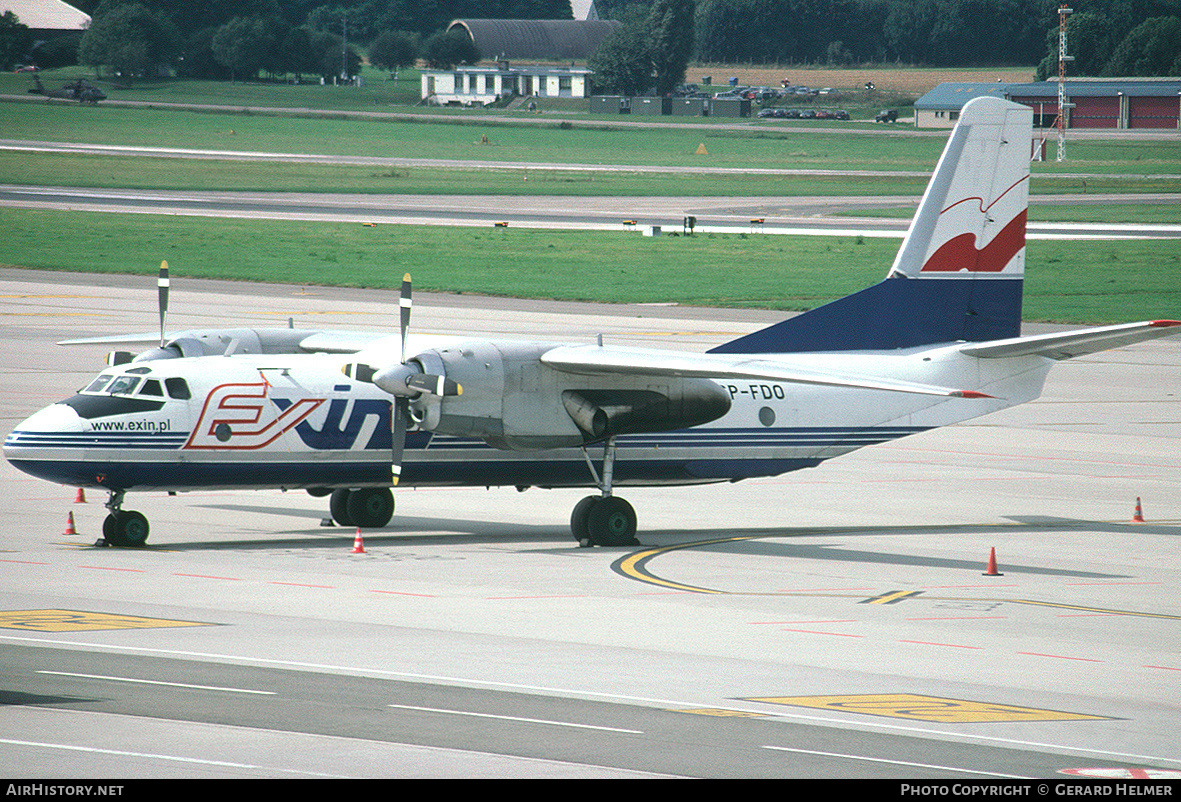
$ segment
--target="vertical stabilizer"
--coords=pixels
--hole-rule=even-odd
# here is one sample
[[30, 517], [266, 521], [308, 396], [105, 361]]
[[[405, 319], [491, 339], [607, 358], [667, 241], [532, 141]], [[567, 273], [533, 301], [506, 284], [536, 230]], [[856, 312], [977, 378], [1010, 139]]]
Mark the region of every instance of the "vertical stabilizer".
[[985, 96], [966, 103], [886, 279], [879, 284], [714, 349], [715, 353], [780, 353], [810, 351], [885, 350], [961, 341], [977, 342], [1019, 336], [1020, 328], [1027, 216], [1032, 110], [1023, 105]]
[[982, 274], [1019, 278], [1023, 276], [1032, 114], [1030, 108], [989, 96], [971, 101], [964, 108], [928, 186], [890, 272], [891, 277], [921, 278], [931, 275], [958, 275], [966, 279]]

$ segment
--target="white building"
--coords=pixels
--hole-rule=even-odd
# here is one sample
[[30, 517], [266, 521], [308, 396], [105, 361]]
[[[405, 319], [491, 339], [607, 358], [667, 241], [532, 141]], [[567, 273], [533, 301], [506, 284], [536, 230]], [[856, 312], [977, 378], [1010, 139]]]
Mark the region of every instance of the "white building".
[[447, 70], [424, 69], [421, 74], [421, 91], [423, 99], [432, 104], [486, 105], [506, 96], [582, 98], [588, 97], [588, 77], [593, 72], [585, 68], [538, 65], [510, 67], [504, 62], [497, 66], [460, 66]]

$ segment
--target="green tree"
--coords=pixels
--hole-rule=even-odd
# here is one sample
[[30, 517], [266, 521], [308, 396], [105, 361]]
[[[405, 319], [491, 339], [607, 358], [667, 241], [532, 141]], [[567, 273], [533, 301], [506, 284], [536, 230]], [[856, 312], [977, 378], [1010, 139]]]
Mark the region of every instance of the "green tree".
[[693, 52], [694, 17], [695, 5], [694, 0], [655, 0], [649, 19], [651, 42], [651, 54], [654, 70], [656, 92], [659, 96], [668, 94], [684, 81], [688, 64]]
[[622, 21], [622, 26], [607, 36], [588, 60], [587, 66], [594, 72], [592, 80], [596, 93], [632, 96], [644, 94], [653, 87], [653, 76], [651, 46], [646, 24], [635, 18]]
[[437, 33], [429, 38], [423, 46], [422, 56], [430, 67], [438, 69], [448, 69], [461, 64], [474, 64], [481, 60], [480, 50], [465, 31], [456, 30], [454, 31]]
[[5, 70], [11, 70], [16, 62], [24, 57], [32, 43], [32, 38], [28, 27], [20, 22], [16, 14], [10, 11], [5, 11], [0, 17], [0, 66]]
[[400, 68], [411, 66], [416, 62], [420, 50], [416, 34], [400, 31], [388, 31], [381, 34], [369, 45], [369, 62], [379, 68], [392, 72]]
[[176, 27], [165, 13], [150, 10], [140, 3], [110, 5], [103, 3], [103, 13], [93, 18], [91, 26], [82, 37], [78, 54], [80, 62], [95, 67], [97, 73], [104, 65], [127, 80], [136, 75], [142, 76], [152, 74], [160, 67], [170, 63], [179, 51], [180, 36]]
[[1132, 29], [1116, 48], [1104, 73], [1108, 76], [1175, 76], [1181, 74], [1181, 18], [1174, 16], [1150, 18]]
[[211, 47], [214, 58], [231, 72], [231, 80], [255, 78], [262, 67], [268, 49], [272, 44], [267, 28], [261, 20], [238, 17], [231, 20], [220, 27], [212, 38]]

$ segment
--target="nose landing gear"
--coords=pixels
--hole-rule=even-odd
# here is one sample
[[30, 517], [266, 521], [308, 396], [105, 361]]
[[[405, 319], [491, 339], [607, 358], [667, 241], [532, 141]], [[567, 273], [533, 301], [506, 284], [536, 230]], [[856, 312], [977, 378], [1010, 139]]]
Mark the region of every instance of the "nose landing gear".
[[143, 547], [146, 543], [150, 530], [149, 522], [142, 513], [122, 510], [124, 491], [112, 491], [105, 506], [110, 511], [103, 523], [103, 537], [106, 545], [127, 548]]

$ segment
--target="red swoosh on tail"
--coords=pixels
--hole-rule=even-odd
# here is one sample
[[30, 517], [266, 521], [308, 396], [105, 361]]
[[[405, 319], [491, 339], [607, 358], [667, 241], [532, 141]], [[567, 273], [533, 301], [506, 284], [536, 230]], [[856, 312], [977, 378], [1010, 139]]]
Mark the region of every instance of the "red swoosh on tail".
[[983, 249], [976, 249], [976, 235], [969, 233], [961, 234], [944, 243], [925, 263], [921, 272], [957, 272], [961, 271], [989, 273], [1000, 272], [1025, 245], [1027, 211], [1023, 210]]

